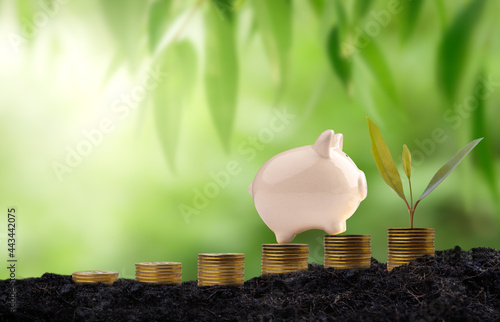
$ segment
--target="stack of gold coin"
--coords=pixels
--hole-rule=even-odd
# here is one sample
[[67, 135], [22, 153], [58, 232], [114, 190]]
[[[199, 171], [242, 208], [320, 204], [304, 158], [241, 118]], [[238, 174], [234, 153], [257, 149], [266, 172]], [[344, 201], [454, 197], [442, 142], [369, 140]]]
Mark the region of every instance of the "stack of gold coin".
[[261, 274], [264, 275], [268, 274], [293, 272], [308, 269], [309, 248], [308, 244], [262, 244]]
[[324, 240], [324, 268], [334, 267], [336, 270], [353, 269], [365, 269], [370, 267], [371, 263], [371, 248], [370, 244], [371, 240], [371, 235], [325, 235]]
[[434, 244], [435, 238], [435, 232], [434, 228], [388, 228], [388, 257], [387, 266], [388, 270], [392, 270], [394, 268], [408, 263], [421, 256], [428, 255], [434, 256], [435, 252], [435, 248]]
[[181, 284], [182, 272], [182, 264], [178, 262], [143, 262], [135, 264], [136, 268], [135, 279], [139, 282], [150, 283], [173, 284]]
[[198, 255], [198, 286], [211, 286], [215, 285], [232, 286], [244, 285], [244, 254], [240, 253], [205, 253]]
[[90, 271], [80, 271], [72, 273], [72, 280], [76, 283], [84, 284], [85, 283], [96, 283], [101, 282], [105, 284], [112, 284], [118, 280], [118, 272], [112, 271], [108, 271], [92, 270]]

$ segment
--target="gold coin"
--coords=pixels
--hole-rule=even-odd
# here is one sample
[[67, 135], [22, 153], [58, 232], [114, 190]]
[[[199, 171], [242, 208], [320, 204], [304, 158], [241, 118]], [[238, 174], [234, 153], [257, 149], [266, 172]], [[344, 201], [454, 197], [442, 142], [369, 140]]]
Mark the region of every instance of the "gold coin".
[[226, 275], [230, 275], [234, 274], [243, 273], [244, 271], [244, 269], [232, 270], [208, 270], [201, 268], [197, 271], [200, 273], [215, 274]]
[[74, 272], [73, 271], [72, 276], [85, 277], [105, 277], [118, 276], [118, 272], [112, 271], [105, 271], [97, 270], [94, 270], [90, 271], [80, 271]]
[[263, 251], [262, 255], [263, 257], [272, 258], [295, 258], [308, 259], [309, 257], [309, 252], [299, 253], [264, 253]]
[[292, 243], [289, 243], [285, 244], [262, 244], [263, 247], [275, 247], [279, 248], [296, 247], [307, 248], [308, 246], [308, 244]]
[[139, 281], [168, 281], [179, 282], [181, 281], [181, 277], [169, 278], [148, 278], [136, 276], [136, 280]]
[[160, 267], [181, 267], [182, 265], [182, 263], [178, 262], [141, 262], [134, 265], [137, 267], [155, 267], [153, 268]]
[[204, 285], [202, 284], [209, 285], [207, 284], [215, 285], [220, 284], [218, 285], [237, 284], [241, 285], [245, 283], [244, 282], [243, 278], [227, 279], [211, 279], [201, 278], [201, 276], [198, 280], [198, 284]]
[[149, 275], [168, 275], [181, 274], [182, 272], [181, 270], [163, 271], [155, 271], [147, 270], [149, 271], [139, 270], [134, 271], [137, 273]]
[[80, 271], [72, 273], [72, 280], [76, 283], [96, 283], [100, 282], [108, 284], [111, 284], [117, 280], [118, 280], [118, 272], [112, 271], [91, 270], [93, 271]]
[[74, 278], [73, 281], [77, 283], [97, 283], [102, 282], [104, 283], [109, 282], [113, 282], [118, 280], [118, 278], [102, 279], [80, 279]]
[[207, 282], [199, 281], [198, 284], [199, 287], [212, 286], [226, 286], [237, 287], [243, 285], [243, 282], [238, 281], [238, 282], [229, 283], [219, 282]]
[[180, 267], [146, 267], [148, 268], [140, 267], [136, 267], [136, 271], [163, 271], [167, 272], [174, 271], [182, 271], [182, 268]]
[[343, 257], [329, 256], [325, 256], [325, 260], [331, 260], [348, 261], [367, 261], [371, 260], [371, 257], [367, 256], [363, 257]]
[[213, 259], [244, 259], [244, 254], [242, 253], [201, 253], [197, 256], [200, 258]]
[[164, 274], [160, 275], [156, 274], [148, 274], [150, 275], [137, 273], [135, 275], [136, 277], [149, 278], [179, 278], [183, 275], [181, 274]]

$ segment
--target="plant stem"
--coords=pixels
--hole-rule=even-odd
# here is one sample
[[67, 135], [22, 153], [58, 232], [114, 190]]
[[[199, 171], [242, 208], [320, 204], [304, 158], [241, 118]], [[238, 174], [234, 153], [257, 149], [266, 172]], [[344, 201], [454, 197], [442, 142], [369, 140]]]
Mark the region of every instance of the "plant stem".
[[414, 209], [413, 200], [412, 189], [411, 180], [409, 176], [408, 178], [410, 194], [410, 228], [413, 228], [413, 221]]

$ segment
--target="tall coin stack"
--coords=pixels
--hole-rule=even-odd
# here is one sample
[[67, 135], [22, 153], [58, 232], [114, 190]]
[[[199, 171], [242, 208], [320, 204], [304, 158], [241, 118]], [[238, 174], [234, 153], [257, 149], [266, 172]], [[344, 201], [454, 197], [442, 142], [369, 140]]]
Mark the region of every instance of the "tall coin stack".
[[285, 273], [308, 269], [309, 245], [307, 244], [263, 244], [262, 248], [261, 275], [279, 273]]
[[365, 269], [370, 267], [371, 263], [371, 248], [370, 244], [371, 240], [371, 235], [324, 235], [324, 267], [327, 268], [333, 267], [337, 270], [352, 269]]
[[428, 255], [435, 256], [435, 248], [434, 244], [435, 238], [435, 232], [434, 228], [403, 228], [399, 229], [395, 228], [388, 228], [388, 250], [387, 269], [391, 270], [396, 267], [406, 264], [421, 256]]
[[244, 253], [206, 253], [198, 255], [198, 286], [211, 286], [215, 285], [232, 286], [244, 285]]
[[135, 277], [136, 281], [146, 283], [171, 284], [181, 284], [182, 274], [182, 264], [178, 262], [143, 262], [134, 264], [136, 268]]
[[112, 284], [118, 280], [118, 272], [112, 271], [108, 271], [92, 270], [90, 271], [80, 271], [72, 273], [72, 280], [76, 283], [82, 284], [91, 283], [97, 283], [101, 282], [105, 284]]

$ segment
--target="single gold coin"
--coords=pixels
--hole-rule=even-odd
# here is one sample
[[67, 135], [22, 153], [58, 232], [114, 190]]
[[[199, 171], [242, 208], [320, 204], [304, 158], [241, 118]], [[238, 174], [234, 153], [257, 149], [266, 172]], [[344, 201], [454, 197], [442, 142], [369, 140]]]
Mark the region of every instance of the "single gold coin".
[[178, 262], [142, 262], [134, 264], [137, 267], [151, 267], [155, 268], [160, 267], [182, 267], [182, 263]]

